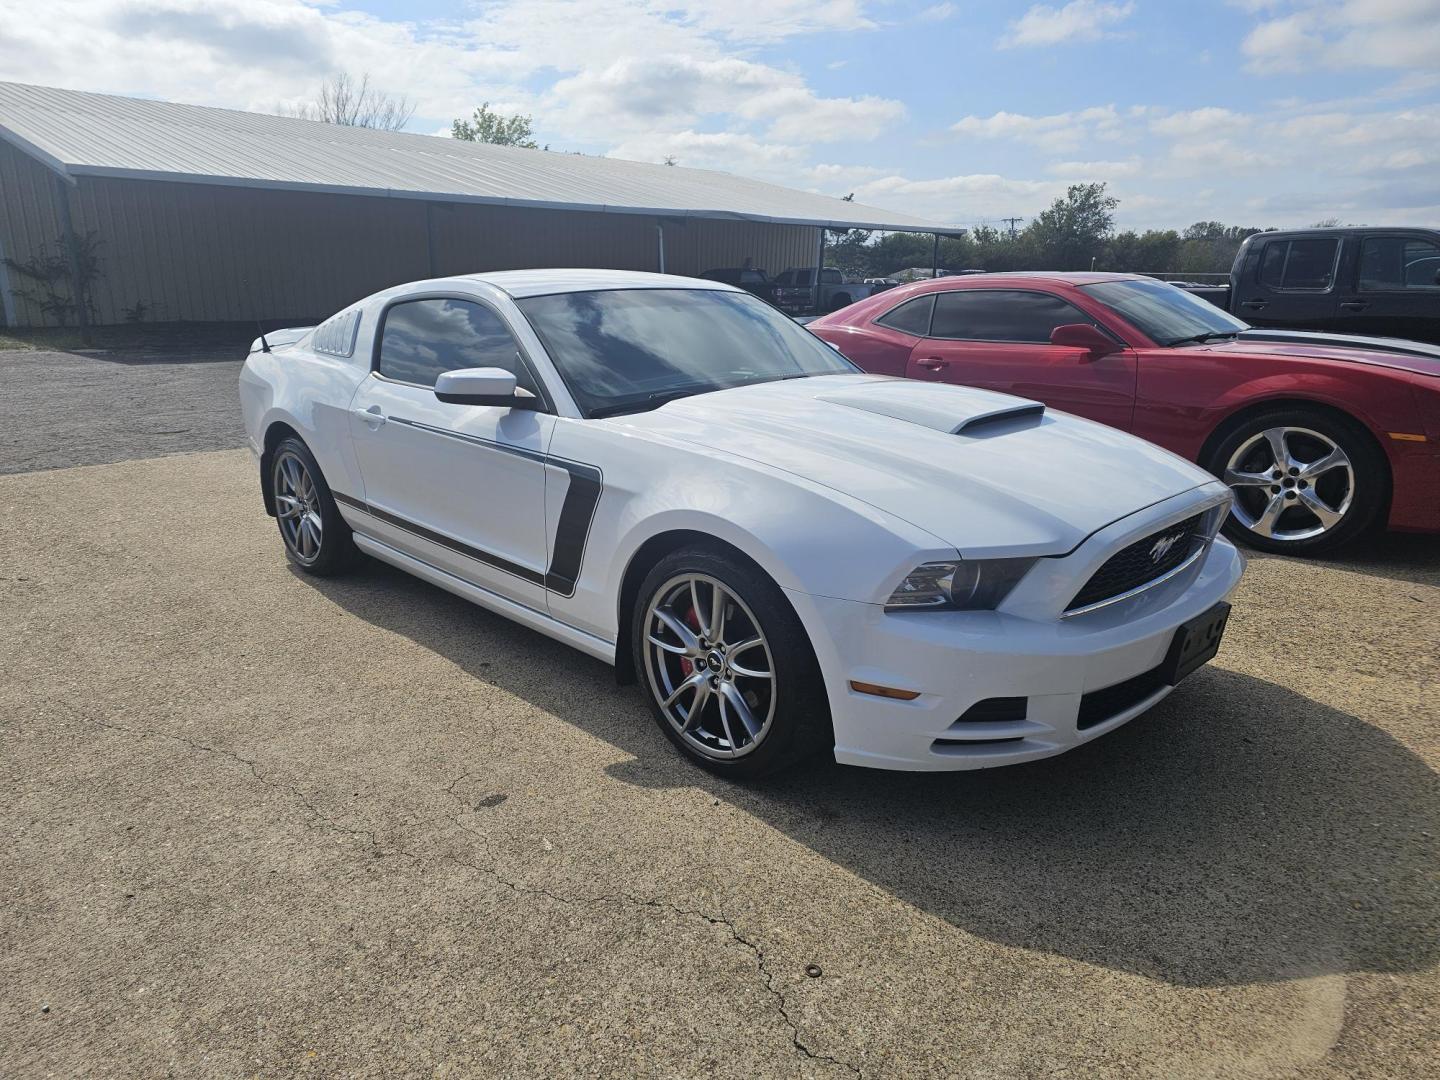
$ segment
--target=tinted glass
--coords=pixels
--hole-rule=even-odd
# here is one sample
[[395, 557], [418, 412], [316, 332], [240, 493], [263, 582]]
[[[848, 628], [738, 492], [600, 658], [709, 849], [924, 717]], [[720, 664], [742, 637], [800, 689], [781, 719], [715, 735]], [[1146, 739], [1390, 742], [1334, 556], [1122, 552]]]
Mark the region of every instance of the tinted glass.
[[1274, 288], [1281, 288], [1286, 256], [1290, 244], [1285, 241], [1268, 243], [1264, 249], [1259, 277], [1260, 284]]
[[654, 408], [670, 398], [746, 384], [811, 375], [855, 373], [858, 369], [808, 331], [749, 293], [672, 289], [635, 289], [568, 293], [527, 298], [517, 301], [585, 415], [596, 416]]
[[1402, 237], [1370, 237], [1365, 240], [1362, 247], [1359, 277], [1360, 288], [1365, 291], [1440, 291], [1440, 246], [1422, 239]]
[[1018, 291], [968, 289], [938, 293], [929, 337], [953, 339], [1049, 343], [1051, 331], [1058, 325], [1094, 322], [1069, 303], [1048, 294]]
[[934, 294], [910, 300], [894, 308], [875, 320], [878, 323], [915, 336], [923, 337], [928, 335], [930, 331], [931, 314], [934, 304]]
[[483, 305], [459, 300], [438, 298], [397, 303], [385, 313], [378, 369], [382, 375], [398, 380], [432, 387], [441, 372], [466, 368], [497, 367], [516, 374], [518, 384], [534, 392], [535, 388], [520, 363], [516, 342], [498, 315]]
[[839, 270], [826, 268], [822, 271], [821, 278], [822, 283], [827, 283], [838, 284], [843, 283], [843, 277]]
[[765, 283], [765, 275], [763, 271], [746, 269], [742, 271], [740, 277], [741, 283], [750, 284]]
[[1283, 287], [1287, 289], [1326, 289], [1331, 283], [1339, 240], [1329, 239], [1297, 240], [1290, 241], [1283, 279]]
[[1233, 334], [1248, 328], [1248, 324], [1189, 292], [1149, 278], [1105, 282], [1084, 286], [1087, 292], [1118, 313], [1158, 344], [1171, 345], [1202, 334]]

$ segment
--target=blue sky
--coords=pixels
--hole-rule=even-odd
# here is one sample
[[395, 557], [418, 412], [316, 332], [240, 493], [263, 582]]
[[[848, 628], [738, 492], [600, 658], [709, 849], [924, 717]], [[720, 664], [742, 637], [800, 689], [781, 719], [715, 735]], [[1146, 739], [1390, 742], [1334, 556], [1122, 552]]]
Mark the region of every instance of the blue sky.
[[411, 130], [439, 134], [481, 100], [534, 115], [538, 138], [556, 148], [722, 169], [959, 224], [1032, 216], [1073, 181], [1106, 180], [1120, 200], [1121, 225], [1179, 227], [1204, 218], [1249, 225], [1291, 225], [1323, 220], [1440, 224], [1440, 0], [1058, 0], [1054, 3], [868, 0], [488, 0], [471, 3], [331, 0], [6, 0], [19, 14], [0, 23], [0, 78], [265, 111], [307, 100], [328, 73], [346, 69], [418, 104]]

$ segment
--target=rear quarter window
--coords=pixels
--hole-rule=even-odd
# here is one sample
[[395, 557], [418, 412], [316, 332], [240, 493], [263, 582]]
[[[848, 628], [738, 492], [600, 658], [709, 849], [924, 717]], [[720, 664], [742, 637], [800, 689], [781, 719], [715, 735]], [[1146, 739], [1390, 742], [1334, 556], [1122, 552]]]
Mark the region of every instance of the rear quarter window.
[[908, 300], [889, 310], [874, 320], [875, 323], [918, 337], [929, 336], [932, 313], [935, 303], [935, 294], [929, 294], [924, 296]]

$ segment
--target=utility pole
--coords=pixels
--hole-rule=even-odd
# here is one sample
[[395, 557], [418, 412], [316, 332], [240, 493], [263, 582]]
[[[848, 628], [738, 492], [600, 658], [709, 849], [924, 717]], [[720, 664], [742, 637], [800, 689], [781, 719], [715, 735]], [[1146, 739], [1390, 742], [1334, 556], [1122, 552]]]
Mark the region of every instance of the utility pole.
[[999, 219], [1009, 224], [1009, 233], [1011, 240], [1015, 239], [1017, 232], [1016, 225], [1024, 218], [1020, 217], [1006, 217]]

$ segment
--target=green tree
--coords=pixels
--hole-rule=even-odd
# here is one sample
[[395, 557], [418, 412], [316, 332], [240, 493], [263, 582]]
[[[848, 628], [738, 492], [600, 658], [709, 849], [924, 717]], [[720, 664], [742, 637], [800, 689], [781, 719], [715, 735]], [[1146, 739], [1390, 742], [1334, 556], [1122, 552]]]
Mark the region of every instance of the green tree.
[[1174, 230], [1147, 230], [1143, 233], [1128, 230], [1112, 236], [1098, 266], [1102, 269], [1120, 272], [1161, 272], [1173, 269], [1182, 243], [1180, 234]]
[[1028, 238], [1042, 262], [1036, 269], [1078, 270], [1090, 268], [1091, 260], [1101, 256], [1113, 231], [1114, 213], [1119, 201], [1106, 193], [1106, 183], [1072, 184], [1064, 196], [1055, 200], [1047, 210], [1041, 212], [1022, 235]]
[[466, 141], [533, 149], [540, 148], [532, 137], [533, 127], [531, 116], [519, 114], [504, 116], [490, 109], [489, 103], [485, 102], [475, 110], [470, 120], [457, 119], [453, 121], [451, 134], [453, 138]]

